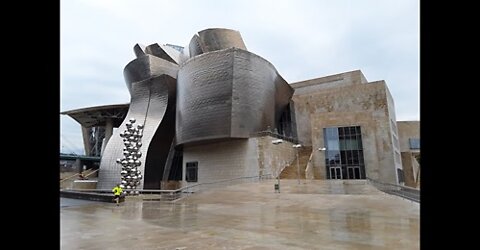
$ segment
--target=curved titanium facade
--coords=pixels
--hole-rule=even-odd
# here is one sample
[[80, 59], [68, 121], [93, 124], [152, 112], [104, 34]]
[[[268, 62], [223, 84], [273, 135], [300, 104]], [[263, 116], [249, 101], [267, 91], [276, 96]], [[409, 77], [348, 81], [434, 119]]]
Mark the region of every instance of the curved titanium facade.
[[248, 138], [253, 133], [275, 127], [275, 123], [280, 119], [281, 113], [288, 103], [294, 91], [279, 74], [271, 63], [259, 56], [245, 50], [234, 48], [230, 48], [206, 53], [192, 58], [182, 64], [178, 72], [177, 89], [176, 133], [177, 145], [216, 139], [239, 138]]
[[209, 29], [203, 30], [194, 35], [191, 40], [189, 46], [190, 58], [204, 53], [216, 51], [235, 47], [240, 49], [247, 50], [247, 49], [241, 36], [240, 32], [235, 30], [220, 28]]
[[141, 142], [143, 144], [139, 151], [143, 154], [140, 160], [142, 163], [139, 168], [144, 176], [140, 183], [137, 187], [146, 189], [159, 188], [164, 166], [174, 134], [175, 105], [176, 89], [176, 74], [178, 67], [177, 65], [147, 54], [146, 54], [134, 60], [127, 65], [124, 70], [124, 77], [131, 96], [131, 100], [129, 110], [125, 120], [115, 132], [109, 141], [103, 153], [100, 166], [99, 179], [97, 188], [102, 189], [112, 188], [115, 184], [120, 182], [121, 177], [120, 173], [121, 169], [121, 165], [116, 163], [116, 159], [122, 157], [124, 145], [123, 140], [119, 135], [120, 131], [127, 129], [125, 124], [131, 118], [135, 118], [138, 124], [144, 124], [143, 136]]
[[97, 188], [102, 189], [112, 188], [116, 183], [120, 182], [122, 166], [115, 161], [123, 156], [124, 146], [123, 138], [118, 135], [126, 129], [126, 123], [133, 117], [137, 124], [144, 124], [140, 150], [141, 154], [139, 169], [143, 177], [137, 189], [161, 189], [161, 180], [168, 181], [169, 170], [174, 167], [173, 173], [178, 173], [182, 164], [173, 164], [173, 159], [178, 152], [182, 153], [182, 145], [206, 142], [212, 140], [228, 140], [232, 138], [249, 138], [253, 133], [275, 128], [281, 121], [282, 112], [286, 111], [294, 91], [278, 73], [273, 65], [262, 57], [247, 51], [239, 31], [227, 29], [206, 29], [193, 36], [188, 47], [190, 59], [183, 48], [154, 44], [145, 47], [136, 43], [134, 51], [137, 58], [126, 65], [123, 74], [132, 99], [125, 119], [108, 142], [102, 156]]

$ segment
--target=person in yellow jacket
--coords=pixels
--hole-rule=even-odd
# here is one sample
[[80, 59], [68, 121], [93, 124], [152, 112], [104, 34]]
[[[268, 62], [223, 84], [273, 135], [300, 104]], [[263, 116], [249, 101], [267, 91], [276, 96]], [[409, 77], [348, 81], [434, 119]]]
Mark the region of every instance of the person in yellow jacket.
[[120, 186], [120, 184], [117, 184], [112, 190], [112, 191], [114, 194], [114, 200], [116, 201], [117, 207], [119, 204], [120, 197], [123, 191], [123, 190]]

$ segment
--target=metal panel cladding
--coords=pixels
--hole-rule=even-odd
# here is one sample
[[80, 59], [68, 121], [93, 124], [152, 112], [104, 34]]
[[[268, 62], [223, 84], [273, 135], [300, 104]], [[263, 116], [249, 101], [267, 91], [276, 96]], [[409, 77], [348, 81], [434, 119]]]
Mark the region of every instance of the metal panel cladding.
[[247, 49], [239, 31], [234, 30], [222, 28], [213, 28], [209, 29], [206, 29], [199, 32], [193, 36], [189, 44], [190, 58], [201, 54], [234, 47], [242, 49], [247, 51]]
[[293, 89], [279, 75], [271, 63], [259, 56], [245, 50], [234, 48], [229, 48], [206, 53], [193, 57], [179, 67], [177, 82], [177, 96], [176, 129], [177, 145], [214, 139], [241, 138], [247, 138], [255, 132], [275, 127], [275, 121], [279, 119], [282, 111], [286, 106], [293, 93]]
[[[161, 179], [161, 175], [152, 179], [152, 176], [163, 171], [164, 161], [168, 154], [168, 150], [174, 135], [174, 131], [176, 84], [176, 74], [178, 67], [177, 65], [156, 57], [149, 55], [143, 55], [129, 63], [124, 70], [124, 75], [131, 97], [129, 109], [125, 120], [114, 133], [106, 146], [102, 156], [100, 167], [99, 178], [97, 188], [101, 189], [112, 188], [116, 183], [120, 182], [121, 177], [120, 173], [121, 169], [121, 165], [116, 163], [116, 158], [122, 158], [124, 145], [123, 140], [118, 134], [126, 129], [125, 123], [131, 118], [136, 119], [137, 124], [144, 124], [143, 136], [141, 141], [143, 145], [139, 150], [142, 154], [141, 161], [140, 170], [144, 176], [140, 184], [136, 188], [144, 188], [144, 180], [150, 182], [145, 187], [159, 185]], [[154, 143], [154, 137], [156, 133], [162, 133], [168, 135], [168, 138], [158, 138], [163, 140], [158, 143]], [[151, 152], [161, 157], [148, 157]], [[156, 149], [150, 149], [150, 144], [155, 145]], [[168, 131], [158, 131], [163, 128], [167, 128]], [[152, 165], [158, 168], [159, 169], [152, 169]], [[163, 158], [163, 165], [161, 162]]]
[[176, 127], [177, 145], [189, 141], [195, 141], [230, 137], [232, 84], [233, 76], [233, 50], [228, 51], [218, 51], [200, 55], [190, 59], [180, 66], [177, 79], [177, 104]]
[[211, 28], [213, 29], [208, 29], [198, 32], [199, 38], [200, 38], [203, 51], [203, 53], [211, 52], [224, 49], [235, 47], [240, 49], [247, 50], [247, 49], [239, 31], [234, 30], [221, 28]]

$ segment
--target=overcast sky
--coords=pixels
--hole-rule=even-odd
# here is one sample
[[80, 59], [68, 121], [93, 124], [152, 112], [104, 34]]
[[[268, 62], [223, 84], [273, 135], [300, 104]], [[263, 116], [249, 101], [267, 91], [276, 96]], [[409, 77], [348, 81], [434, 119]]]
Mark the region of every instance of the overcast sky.
[[[419, 0], [250, 0], [124, 0], [61, 0], [61, 70], [61, 111], [101, 105], [128, 103], [130, 98], [123, 76], [124, 66], [135, 58], [132, 47], [137, 43], [148, 45], [154, 43], [187, 46], [192, 36], [199, 31], [209, 28], [228, 28], [240, 31], [248, 50], [270, 61], [288, 83], [360, 69], [369, 81], [385, 80], [394, 99], [397, 120], [419, 120]], [[84, 154], [80, 125], [68, 116], [61, 115], [61, 152]]]

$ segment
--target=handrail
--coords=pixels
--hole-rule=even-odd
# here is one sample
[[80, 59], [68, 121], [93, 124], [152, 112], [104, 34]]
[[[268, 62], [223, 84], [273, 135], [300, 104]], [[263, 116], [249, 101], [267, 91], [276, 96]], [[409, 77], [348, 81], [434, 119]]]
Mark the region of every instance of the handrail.
[[420, 203], [420, 190], [415, 188], [387, 183], [384, 183], [367, 177], [366, 179], [376, 188], [381, 191], [390, 194], [402, 197], [418, 203]]
[[262, 131], [256, 132], [252, 134], [251, 135], [255, 137], [265, 136], [269, 136], [273, 137], [294, 143], [295, 144], [299, 144], [300, 142], [298, 138], [289, 137], [279, 134], [273, 132], [268, 130], [264, 130], [266, 131]]
[[[92, 169], [87, 169], [89, 170], [86, 170], [81, 173], [77, 173], [61, 180], [60, 179], [60, 183], [62, 183], [67, 180], [70, 179], [74, 178], [72, 177], [80, 176], [80, 174], [82, 174]], [[99, 169], [95, 169], [97, 170], [92, 171], [84, 176], [84, 178], [85, 178], [92, 175], [93, 174], [99, 171]]]
[[93, 171], [84, 176], [86, 178], [99, 171], [99, 169], [97, 169]]
[[261, 179], [263, 177], [270, 176], [271, 178], [272, 174], [265, 174], [263, 175], [250, 176], [244, 177], [240, 177], [228, 179], [221, 180], [217, 181], [209, 182], [198, 183], [193, 185], [184, 187], [177, 189], [178, 190], [183, 191], [183, 190], [198, 186], [205, 185], [217, 184], [219, 183], [232, 181], [242, 179], [246, 179], [257, 178]]
[[77, 173], [75, 174], [61, 180], [60, 179], [60, 183], [61, 183], [67, 180], [72, 178], [73, 177], [81, 175], [79, 174], [81, 173]]
[[[244, 177], [240, 177], [216, 181], [199, 183], [183, 187], [173, 190], [169, 190], [159, 189], [155, 190], [151, 189], [123, 189], [128, 192], [129, 191], [138, 191], [139, 194], [151, 194], [155, 193], [162, 194], [164, 193], [172, 195], [182, 193], [189, 189], [200, 186], [205, 185], [209, 185], [221, 183], [225, 182], [229, 182], [237, 180], [257, 178], [261, 180], [262, 178], [268, 179], [268, 177], [272, 178], [272, 174], [263, 174], [265, 175], [250, 176]], [[63, 191], [84, 192], [107, 193], [112, 193], [112, 189], [69, 189]]]

